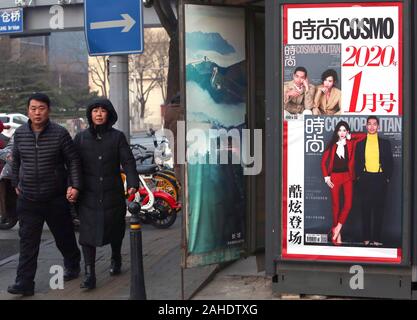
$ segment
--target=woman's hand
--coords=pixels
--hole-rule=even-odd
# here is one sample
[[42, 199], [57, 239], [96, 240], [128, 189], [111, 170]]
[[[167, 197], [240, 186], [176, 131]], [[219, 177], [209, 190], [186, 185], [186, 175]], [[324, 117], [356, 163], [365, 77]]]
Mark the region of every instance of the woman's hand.
[[334, 185], [331, 180], [330, 176], [328, 176], [324, 178], [326, 184], [331, 188], [335, 187], [334, 186]]
[[66, 196], [68, 201], [71, 203], [75, 203], [77, 200], [79, 195], [79, 191], [71, 186], [67, 188], [67, 192]]
[[128, 194], [131, 195], [135, 194], [137, 191], [137, 189], [135, 188], [129, 188], [128, 190]]
[[307, 77], [304, 81], [303, 79], [303, 84], [305, 88], [306, 92], [309, 91], [309, 81]]

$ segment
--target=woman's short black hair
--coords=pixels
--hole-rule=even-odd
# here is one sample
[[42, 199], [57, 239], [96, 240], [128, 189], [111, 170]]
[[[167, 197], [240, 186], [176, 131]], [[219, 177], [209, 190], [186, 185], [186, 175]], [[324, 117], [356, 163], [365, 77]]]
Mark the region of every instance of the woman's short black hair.
[[337, 72], [333, 69], [328, 69], [322, 73], [321, 78], [322, 82], [324, 82], [329, 76], [333, 77], [334, 83], [337, 83], [338, 81], [338, 77]]
[[46, 104], [47, 104], [48, 108], [50, 108], [50, 99], [46, 94], [40, 93], [33, 93], [28, 99], [27, 103], [27, 107], [29, 107], [31, 101], [34, 100], [40, 101]]

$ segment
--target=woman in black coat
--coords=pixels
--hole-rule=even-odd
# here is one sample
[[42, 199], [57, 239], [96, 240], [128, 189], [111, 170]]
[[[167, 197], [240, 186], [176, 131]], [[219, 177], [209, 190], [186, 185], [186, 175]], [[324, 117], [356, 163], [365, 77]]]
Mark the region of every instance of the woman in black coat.
[[79, 241], [82, 247], [85, 264], [85, 278], [81, 284], [81, 288], [94, 289], [96, 284], [95, 271], [95, 263], [96, 247], [111, 244], [112, 251], [110, 271], [111, 275], [119, 274], [121, 270], [121, 248], [125, 230], [126, 205], [120, 166], [122, 166], [127, 176], [127, 185], [129, 194], [135, 193], [140, 185], [134, 157], [124, 134], [112, 127], [116, 122], [118, 117], [111, 102], [106, 99], [93, 101], [87, 108], [87, 117], [90, 127], [75, 136], [74, 141], [82, 160], [84, 182], [83, 189], [77, 202], [78, 213], [80, 218]]

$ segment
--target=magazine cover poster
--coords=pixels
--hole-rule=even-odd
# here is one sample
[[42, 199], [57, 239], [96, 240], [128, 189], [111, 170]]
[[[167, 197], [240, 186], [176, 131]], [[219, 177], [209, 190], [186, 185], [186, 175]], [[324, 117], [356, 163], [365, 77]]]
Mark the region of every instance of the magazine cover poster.
[[[284, 47], [284, 120], [294, 120], [301, 119], [303, 114], [340, 114], [342, 101], [341, 74], [341, 44], [289, 44]], [[325, 96], [324, 89], [328, 84], [327, 80], [329, 77], [333, 80], [331, 94], [327, 102], [323, 100]], [[308, 84], [297, 77], [305, 72]]]
[[402, 4], [394, 2], [343, 4], [296, 4], [283, 6], [283, 55], [284, 75], [283, 106], [284, 118], [297, 119], [305, 113], [312, 114], [335, 114], [334, 108], [330, 108], [330, 112], [326, 112], [322, 98], [320, 102], [322, 109], [318, 110], [318, 100], [314, 101], [315, 95], [322, 88], [317, 80], [321, 80], [315, 73], [318, 66], [322, 63], [321, 59], [308, 60], [306, 66], [304, 61], [300, 59], [303, 52], [321, 54], [322, 59], [327, 59], [334, 54], [336, 47], [340, 46], [341, 59], [339, 69], [332, 63], [328, 63], [328, 69], [334, 69], [338, 74], [338, 78], [335, 82], [343, 92], [339, 105], [341, 114], [360, 114], [395, 115], [402, 114]]
[[283, 184], [282, 257], [286, 259], [401, 263], [402, 255], [403, 140], [402, 101], [402, 4], [398, 2], [291, 4], [282, 6], [283, 19], [282, 28], [283, 35], [282, 54], [283, 74], [282, 107], [283, 121]]
[[[380, 247], [387, 248], [401, 248], [401, 216], [402, 162], [402, 117], [379, 117], [380, 127], [378, 138], [388, 140], [393, 161], [391, 172], [386, 183], [385, 198], [382, 189], [380, 196], [376, 199], [381, 211], [375, 216], [380, 222], [379, 226], [373, 221], [367, 221], [367, 214], [366, 201], [371, 201], [366, 188], [361, 187], [361, 177], [352, 183], [351, 194], [344, 198], [344, 194], [351, 191], [343, 188], [337, 191], [327, 185], [324, 179], [327, 174], [330, 163], [336, 155], [331, 155], [331, 144], [335, 129], [340, 127], [344, 123], [348, 124], [351, 134], [346, 158], [360, 156], [358, 146], [367, 137], [366, 122], [367, 117], [354, 117], [350, 116], [336, 117], [325, 116], [315, 118], [308, 115], [305, 120], [304, 147], [305, 174], [304, 172], [305, 205], [308, 210], [305, 214], [305, 245], [332, 245], [329, 232], [341, 219], [343, 223], [342, 234], [342, 242], [344, 246], [365, 246], [367, 228], [366, 224], [375, 225], [374, 228], [380, 228], [380, 240]], [[317, 135], [314, 139], [314, 132], [323, 132]], [[340, 199], [332, 199], [336, 196]], [[337, 207], [336, 201], [340, 201]], [[340, 218], [341, 214], [346, 215]], [[355, 175], [360, 176], [360, 172]]]

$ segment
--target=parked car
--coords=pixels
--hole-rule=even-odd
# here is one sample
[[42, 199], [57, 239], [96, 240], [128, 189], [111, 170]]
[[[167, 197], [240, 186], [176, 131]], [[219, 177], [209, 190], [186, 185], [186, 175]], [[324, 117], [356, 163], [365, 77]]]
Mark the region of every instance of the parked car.
[[9, 138], [13, 135], [14, 131], [23, 124], [27, 123], [27, 122], [29, 118], [26, 116], [20, 113], [0, 113], [0, 121], [2, 121], [4, 125], [9, 125], [11, 129], [4, 129], [2, 133], [4, 135]]

